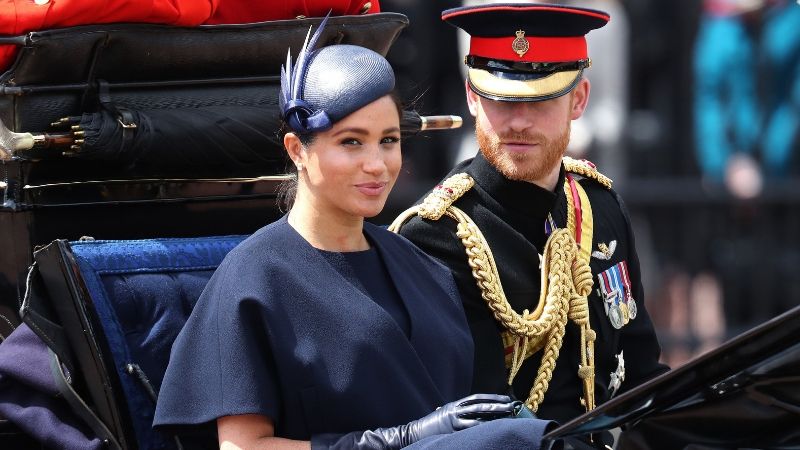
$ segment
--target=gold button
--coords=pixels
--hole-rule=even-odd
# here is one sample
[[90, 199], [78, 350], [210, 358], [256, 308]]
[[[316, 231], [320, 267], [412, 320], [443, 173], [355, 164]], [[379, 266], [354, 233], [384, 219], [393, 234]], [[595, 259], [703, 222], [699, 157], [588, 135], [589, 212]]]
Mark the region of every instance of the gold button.
[[366, 2], [362, 7], [360, 13], [361, 15], [365, 14], [370, 10], [372, 5], [371, 2]]

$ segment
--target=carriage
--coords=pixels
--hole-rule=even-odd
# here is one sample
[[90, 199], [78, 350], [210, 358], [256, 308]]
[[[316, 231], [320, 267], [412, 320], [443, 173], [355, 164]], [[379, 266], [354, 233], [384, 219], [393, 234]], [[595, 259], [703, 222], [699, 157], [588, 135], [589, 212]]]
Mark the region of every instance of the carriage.
[[[153, 410], [171, 345], [209, 277], [226, 253], [246, 236], [281, 215], [275, 200], [287, 165], [276, 136], [279, 71], [287, 47], [300, 48], [310, 25], [320, 23], [315, 17], [257, 23], [184, 28], [147, 24], [87, 25], [0, 38], [0, 44], [19, 46], [17, 59], [0, 77], [0, 255], [0, 334], [5, 340], [21, 322], [42, 342], [57, 402], [55, 417], [75, 426], [96, 448], [145, 449], [213, 447], [215, 443], [184, 442], [151, 429]], [[795, 309], [740, 336], [712, 352], [627, 393], [552, 431], [547, 438], [557, 439], [613, 430], [618, 434], [617, 448], [682, 448], [699, 444], [713, 447], [797, 448], [800, 444], [800, 353], [796, 337], [800, 331], [800, 309]], [[322, 39], [326, 43], [352, 43], [385, 54], [408, 21], [404, 15], [385, 13], [332, 17]], [[44, 448], [43, 435], [55, 440], [55, 428], [34, 438], [24, 425], [0, 418], [0, 445], [4, 448]], [[420, 130], [419, 117], [405, 117], [404, 132], [414, 133]]]

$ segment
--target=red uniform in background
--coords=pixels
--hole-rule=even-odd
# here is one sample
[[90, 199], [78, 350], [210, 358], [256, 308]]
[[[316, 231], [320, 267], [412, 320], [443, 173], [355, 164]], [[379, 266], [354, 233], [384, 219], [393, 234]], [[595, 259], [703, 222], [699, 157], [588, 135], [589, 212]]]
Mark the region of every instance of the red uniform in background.
[[[0, 0], [0, 35], [14, 36], [33, 31], [67, 27], [79, 25], [126, 22], [131, 23], [149, 23], [179, 26], [196, 26], [202, 24], [245, 23], [295, 18], [299, 16], [314, 17], [324, 16], [330, 11], [332, 15], [354, 15], [379, 12], [379, 0], [260, 0], [153, 0], [149, 1], [133, 0]], [[5, 70], [13, 61], [18, 47], [11, 45], [0, 45], [0, 70]]]
[[297, 16], [316, 17], [325, 16], [330, 10], [334, 16], [341, 15], [356, 15], [379, 12], [379, 0], [287, 0], [283, 1], [265, 0], [260, 1], [248, 0], [217, 0], [218, 5], [212, 15], [205, 23], [209, 24], [244, 23], [297, 18]]

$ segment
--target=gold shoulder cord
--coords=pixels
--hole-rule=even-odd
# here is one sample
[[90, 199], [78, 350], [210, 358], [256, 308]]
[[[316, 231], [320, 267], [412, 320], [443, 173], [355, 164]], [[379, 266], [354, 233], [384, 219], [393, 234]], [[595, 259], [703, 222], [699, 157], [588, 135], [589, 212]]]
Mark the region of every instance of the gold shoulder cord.
[[566, 171], [579, 175], [585, 178], [589, 178], [594, 180], [605, 187], [607, 189], [611, 189], [613, 183], [612, 180], [597, 170], [594, 164], [586, 160], [579, 160], [566, 156], [562, 160], [562, 161]]
[[[565, 183], [564, 188], [568, 203], [568, 220], [567, 229], [555, 229], [547, 240], [543, 254], [541, 277], [542, 288], [536, 309], [532, 312], [526, 310], [520, 315], [512, 309], [503, 291], [495, 261], [485, 237], [471, 218], [452, 204], [475, 184], [469, 175], [461, 173], [450, 177], [432, 191], [421, 203], [401, 213], [388, 229], [396, 233], [408, 219], [415, 215], [432, 220], [437, 220], [446, 215], [457, 222], [456, 234], [464, 246], [472, 273], [484, 299], [496, 318], [504, 327], [504, 342], [513, 344], [513, 352], [505, 361], [511, 372], [508, 380], [509, 386], [525, 359], [543, 348], [542, 362], [526, 403], [532, 411], [536, 412], [549, 386], [562, 343], [567, 321], [572, 320], [581, 327], [581, 362], [579, 373], [584, 385], [584, 395], [581, 401], [587, 411], [594, 408], [594, 370], [593, 343], [596, 335], [589, 325], [588, 295], [591, 291], [593, 278], [588, 264], [592, 237], [592, 214], [588, 198], [578, 183]], [[581, 223], [581, 244], [579, 248], [573, 236], [577, 225], [573, 187], [580, 199]]]

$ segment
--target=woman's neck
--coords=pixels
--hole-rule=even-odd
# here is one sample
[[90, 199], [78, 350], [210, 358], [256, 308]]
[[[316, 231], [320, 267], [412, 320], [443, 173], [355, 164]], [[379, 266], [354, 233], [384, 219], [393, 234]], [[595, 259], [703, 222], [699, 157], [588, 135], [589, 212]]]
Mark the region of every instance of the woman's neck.
[[318, 249], [329, 251], [345, 252], [360, 251], [369, 249], [369, 245], [363, 233], [363, 217], [344, 216], [335, 214], [325, 213], [316, 209], [308, 203], [296, 203], [288, 214], [288, 222], [309, 244]]

